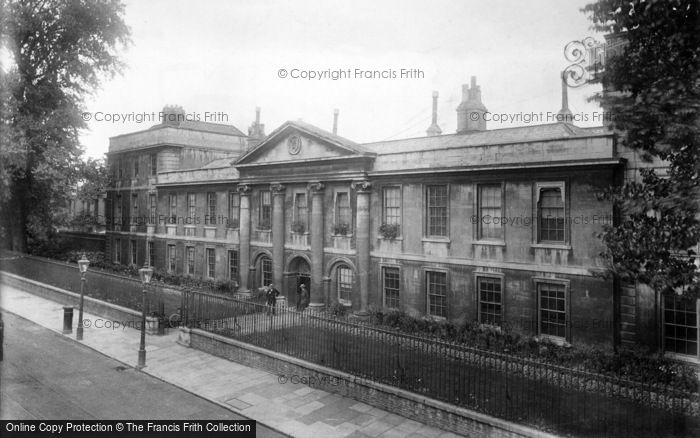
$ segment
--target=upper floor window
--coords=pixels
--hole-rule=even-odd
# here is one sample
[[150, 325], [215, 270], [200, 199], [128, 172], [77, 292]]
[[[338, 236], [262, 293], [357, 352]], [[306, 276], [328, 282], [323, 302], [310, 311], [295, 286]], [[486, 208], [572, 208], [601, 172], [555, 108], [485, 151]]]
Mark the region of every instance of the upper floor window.
[[148, 259], [146, 264], [151, 267], [155, 266], [156, 261], [155, 258], [155, 246], [153, 241], [147, 241], [147, 253]]
[[121, 221], [122, 217], [122, 195], [118, 194], [115, 198], [115, 217], [117, 221]]
[[216, 225], [217, 204], [216, 193], [212, 192], [207, 192], [207, 199], [208, 217], [205, 223], [212, 225]]
[[134, 220], [135, 221], [138, 216], [139, 211], [138, 206], [138, 194], [134, 193], [133, 195], [132, 193], [132, 208]]
[[382, 213], [383, 215], [382, 220], [383, 224], [394, 225], [400, 228], [401, 222], [401, 187], [385, 187], [383, 190], [383, 209]]
[[269, 230], [271, 227], [271, 212], [272, 208], [271, 201], [271, 192], [268, 190], [264, 190], [260, 192], [260, 202], [258, 222], [258, 228], [260, 229]]
[[113, 262], [118, 264], [121, 263], [121, 240], [119, 239], [115, 239], [114, 242], [114, 258]]
[[480, 219], [478, 223], [478, 233], [480, 239], [503, 240], [503, 227], [500, 219], [502, 215], [502, 188], [500, 184], [490, 184], [488, 185], [480, 185], [478, 195], [478, 205], [479, 211], [478, 216]]
[[538, 241], [543, 242], [565, 243], [565, 216], [564, 187], [564, 183], [554, 183], [552, 184], [538, 184], [537, 201], [538, 233]]
[[173, 273], [175, 272], [176, 268], [176, 246], [172, 244], [171, 244], [167, 246], [168, 265], [167, 266], [168, 272]]
[[292, 224], [292, 231], [299, 233], [304, 233], [307, 229], [307, 223], [308, 211], [306, 193], [296, 193], [294, 196], [294, 220]]
[[187, 203], [188, 219], [189, 219], [188, 223], [190, 224], [194, 224], [196, 213], [196, 195], [197, 194], [189, 192], [191, 193], [187, 193]]
[[427, 203], [427, 236], [448, 237], [448, 232], [449, 217], [448, 210], [448, 190], [447, 185], [432, 185], [427, 187], [426, 193]]
[[239, 193], [234, 191], [229, 191], [229, 209], [228, 226], [232, 228], [238, 228], [240, 220], [240, 197]]
[[120, 159], [118, 162], [118, 177], [119, 179], [123, 178], [124, 174], [123, 176], [124, 171], [123, 173], [122, 161]]
[[170, 194], [169, 195], [169, 211], [170, 223], [174, 223], [173, 224], [177, 223], [177, 194], [173, 193], [172, 193]]
[[154, 154], [150, 154], [150, 172], [151, 176], [156, 176], [157, 172], [157, 154], [153, 153]]
[[133, 166], [133, 174], [134, 178], [138, 177], [139, 173], [139, 163], [138, 159], [134, 161]]
[[351, 212], [349, 192], [344, 191], [342, 192], [337, 192], [335, 202], [335, 213], [334, 234], [338, 234], [343, 235], [351, 233]]
[[152, 225], [155, 225], [156, 221], [157, 207], [157, 199], [156, 194], [152, 193], [150, 194], [149, 195], [149, 206], [150, 220]]
[[668, 352], [698, 357], [698, 305], [696, 299], [689, 299], [673, 295], [664, 296], [663, 307], [663, 332], [664, 350]]

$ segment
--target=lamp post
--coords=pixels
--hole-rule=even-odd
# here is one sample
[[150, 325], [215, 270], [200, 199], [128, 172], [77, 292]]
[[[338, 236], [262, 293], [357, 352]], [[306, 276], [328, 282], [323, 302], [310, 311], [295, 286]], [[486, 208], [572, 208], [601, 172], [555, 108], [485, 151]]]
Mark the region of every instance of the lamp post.
[[86, 273], [89, 265], [89, 261], [83, 253], [81, 259], [77, 261], [81, 278], [80, 298], [79, 305], [79, 315], [78, 324], [76, 332], [76, 340], [83, 340], [83, 318], [84, 296], [84, 287], [86, 280]]
[[145, 335], [146, 313], [146, 300], [147, 286], [151, 279], [153, 274], [153, 270], [148, 263], [143, 268], [139, 269], [139, 274], [143, 285], [142, 300], [142, 315], [140, 339], [140, 345], [138, 353], [138, 360], [137, 369], [143, 369], [146, 365]]

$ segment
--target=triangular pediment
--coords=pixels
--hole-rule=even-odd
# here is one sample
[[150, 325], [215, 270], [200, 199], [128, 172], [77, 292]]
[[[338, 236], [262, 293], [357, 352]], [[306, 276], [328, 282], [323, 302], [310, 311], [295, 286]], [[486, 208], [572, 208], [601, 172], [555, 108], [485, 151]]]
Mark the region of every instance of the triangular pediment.
[[241, 157], [235, 164], [236, 166], [247, 165], [263, 165], [269, 163], [279, 163], [284, 162], [325, 160], [335, 158], [355, 156], [374, 155], [363, 150], [353, 142], [311, 125], [301, 122], [286, 122], [267, 137], [264, 141]]

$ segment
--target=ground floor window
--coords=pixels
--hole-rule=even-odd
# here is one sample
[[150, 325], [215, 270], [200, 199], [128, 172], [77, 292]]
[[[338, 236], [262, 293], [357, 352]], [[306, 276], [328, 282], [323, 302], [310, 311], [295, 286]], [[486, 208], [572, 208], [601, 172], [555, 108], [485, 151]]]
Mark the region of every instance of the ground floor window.
[[216, 277], [215, 276], [215, 271], [216, 263], [215, 252], [214, 248], [207, 248], [206, 250], [207, 272], [207, 277], [212, 278]]
[[155, 266], [155, 251], [154, 246], [155, 246], [153, 241], [148, 241], [147, 244], [148, 248], [147, 252], [149, 258], [147, 262], [148, 266]]
[[550, 336], [566, 339], [567, 320], [568, 320], [566, 301], [566, 285], [558, 283], [538, 283], [539, 307], [539, 334]]
[[384, 306], [388, 308], [399, 308], [400, 279], [399, 268], [395, 267], [383, 267], [382, 270], [384, 298]]
[[238, 251], [234, 250], [229, 250], [228, 253], [229, 278], [229, 280], [234, 281], [238, 281], [238, 268], [239, 262]]
[[672, 296], [664, 296], [663, 325], [664, 335], [664, 351], [685, 355], [698, 356], [698, 317], [696, 300], [686, 299], [674, 295]]
[[119, 239], [115, 239], [114, 242], [114, 263], [121, 263], [121, 240]]
[[260, 263], [260, 279], [261, 283], [260, 286], [266, 286], [272, 283], [272, 262], [270, 258], [266, 256], [262, 256]]
[[336, 284], [339, 302], [344, 305], [351, 305], [352, 301], [353, 277], [353, 272], [347, 265], [341, 265], [336, 268]]
[[186, 247], [186, 274], [189, 275], [194, 275], [195, 273], [195, 248], [190, 246], [191, 247]]
[[447, 275], [445, 272], [435, 271], [426, 271], [426, 287], [428, 303], [428, 314], [432, 316], [443, 317], [447, 317]]
[[478, 312], [479, 310], [479, 323], [500, 326], [501, 326], [503, 321], [503, 302], [502, 283], [500, 278], [486, 277], [479, 276], [477, 279], [477, 293], [479, 301]]
[[136, 240], [131, 240], [130, 243], [130, 264], [135, 266], [136, 264], [137, 266], [137, 244]]
[[176, 268], [176, 246], [174, 245], [168, 245], [167, 247], [168, 265], [168, 272], [173, 273], [175, 272]]

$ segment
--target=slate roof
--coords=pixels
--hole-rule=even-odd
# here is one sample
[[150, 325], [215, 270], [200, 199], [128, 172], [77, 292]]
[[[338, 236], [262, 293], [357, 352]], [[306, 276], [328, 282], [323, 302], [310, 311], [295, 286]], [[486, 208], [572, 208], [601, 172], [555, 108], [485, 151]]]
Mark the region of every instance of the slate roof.
[[436, 136], [431, 136], [367, 143], [360, 145], [363, 149], [380, 155], [389, 153], [412, 152], [462, 147], [495, 145], [500, 144], [531, 142], [601, 135], [605, 134], [604, 128], [583, 128], [565, 123], [552, 123], [554, 124], [534, 125], [473, 132], [461, 134], [452, 134]]

